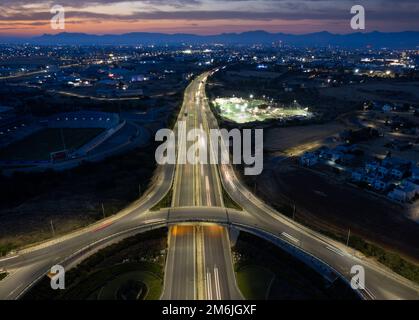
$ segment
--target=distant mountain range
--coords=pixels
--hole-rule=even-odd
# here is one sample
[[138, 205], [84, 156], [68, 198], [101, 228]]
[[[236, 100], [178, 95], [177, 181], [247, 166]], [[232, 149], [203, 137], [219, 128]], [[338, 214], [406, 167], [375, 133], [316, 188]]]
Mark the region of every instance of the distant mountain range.
[[157, 33], [135, 32], [117, 35], [110, 34], [104, 35], [97, 35], [81, 33], [62, 33], [54, 35], [46, 34], [40, 36], [29, 38], [0, 38], [0, 43], [28, 43], [40, 45], [138, 45], [149, 45], [153, 44], [158, 45], [169, 45], [213, 43], [243, 45], [277, 43], [281, 41], [287, 45], [316, 47], [337, 46], [347, 48], [363, 48], [370, 46], [373, 48], [395, 48], [412, 49], [419, 48], [419, 32], [413, 31], [409, 31], [393, 33], [384, 33], [375, 31], [368, 33], [334, 34], [327, 32], [322, 32], [297, 35], [281, 33], [271, 33], [263, 31], [250, 31], [241, 33], [226, 33], [215, 35], [171, 34]]

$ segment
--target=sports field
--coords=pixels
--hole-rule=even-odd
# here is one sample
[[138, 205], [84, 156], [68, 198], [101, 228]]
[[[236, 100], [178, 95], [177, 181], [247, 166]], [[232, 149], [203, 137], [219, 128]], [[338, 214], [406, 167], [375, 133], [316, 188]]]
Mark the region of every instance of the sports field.
[[58, 129], [54, 128], [49, 128], [40, 131], [26, 138], [11, 145], [0, 151], [0, 160], [28, 161], [31, 160], [49, 160], [52, 152], [61, 151], [65, 149], [70, 150], [78, 149], [79, 148], [100, 134], [105, 129], [99, 128], [80, 128], [75, 129], [71, 128]]
[[219, 109], [222, 116], [236, 123], [246, 123], [259, 121], [263, 121], [271, 119], [288, 119], [298, 117], [310, 118], [313, 115], [305, 109], [295, 107], [291, 108], [285, 108], [272, 105], [271, 102], [260, 99], [227, 98], [218, 98], [214, 101]]

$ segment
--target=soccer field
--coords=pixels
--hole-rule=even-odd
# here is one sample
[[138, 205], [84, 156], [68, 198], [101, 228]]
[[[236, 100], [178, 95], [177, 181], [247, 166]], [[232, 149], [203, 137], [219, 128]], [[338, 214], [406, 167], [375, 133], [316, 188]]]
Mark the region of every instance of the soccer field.
[[269, 102], [264, 100], [258, 99], [228, 98], [216, 98], [215, 103], [219, 109], [222, 116], [225, 118], [237, 123], [246, 123], [258, 121], [264, 122], [263, 121], [271, 119], [288, 119], [296, 117], [304, 117], [308, 118], [312, 115], [308, 110], [300, 108], [287, 108], [271, 106]]
[[105, 130], [101, 128], [82, 128], [78, 129], [68, 128], [60, 129], [50, 128], [38, 132], [26, 138], [11, 145], [0, 151], [0, 160], [19, 160], [23, 161], [34, 160], [49, 160], [51, 152], [57, 152], [65, 149], [70, 150], [78, 149]]

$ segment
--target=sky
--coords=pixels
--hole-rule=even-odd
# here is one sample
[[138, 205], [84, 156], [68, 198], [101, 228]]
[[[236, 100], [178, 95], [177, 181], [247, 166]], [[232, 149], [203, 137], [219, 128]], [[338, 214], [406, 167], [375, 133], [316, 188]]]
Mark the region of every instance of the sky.
[[[322, 31], [328, 31], [334, 33], [350, 33], [351, 7], [356, 4], [364, 5], [366, 13], [366, 32], [377, 31], [387, 32], [410, 31], [419, 31], [419, 0], [247, 0], [77, 0], [66, 1], [61, 0], [0, 0], [0, 36], [30, 36], [47, 33], [52, 34], [60, 32], [81, 32], [98, 34], [136, 32], [192, 33], [197, 34], [216, 34], [226, 32], [240, 32], [254, 30], [260, 30], [298, 34]], [[62, 5], [65, 10], [65, 30], [55, 30], [51, 28], [51, 8], [55, 5]]]

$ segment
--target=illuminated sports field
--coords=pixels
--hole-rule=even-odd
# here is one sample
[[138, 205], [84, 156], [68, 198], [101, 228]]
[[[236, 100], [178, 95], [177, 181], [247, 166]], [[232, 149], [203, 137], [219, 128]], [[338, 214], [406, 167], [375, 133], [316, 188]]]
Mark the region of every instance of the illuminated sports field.
[[245, 123], [275, 119], [287, 119], [299, 117], [309, 118], [313, 115], [306, 109], [298, 108], [281, 108], [276, 106], [272, 106], [270, 102], [264, 100], [258, 99], [228, 98], [217, 98], [214, 102], [219, 109], [222, 116], [225, 118], [237, 123]]

